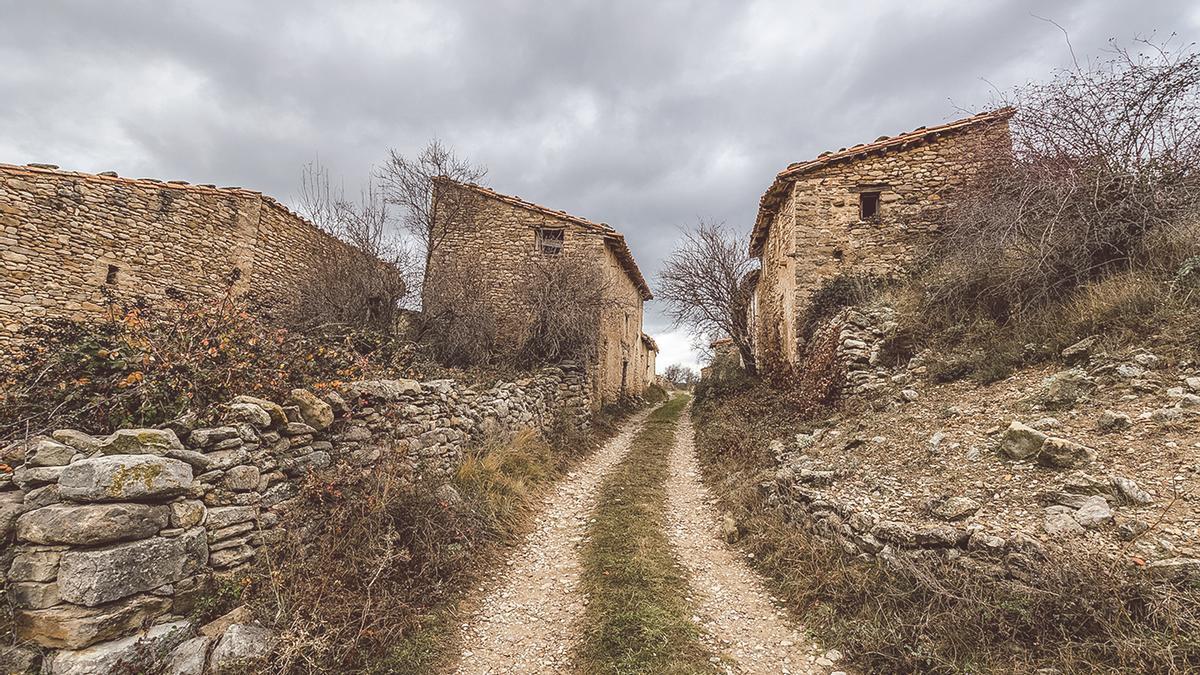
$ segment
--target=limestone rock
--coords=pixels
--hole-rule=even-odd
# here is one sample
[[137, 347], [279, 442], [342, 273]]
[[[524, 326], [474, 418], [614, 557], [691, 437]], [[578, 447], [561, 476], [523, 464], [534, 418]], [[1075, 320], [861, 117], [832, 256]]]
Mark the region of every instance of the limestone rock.
[[214, 674], [219, 675], [232, 672], [267, 656], [273, 648], [276, 640], [273, 632], [266, 628], [247, 624], [233, 624], [226, 630], [213, 649], [210, 658], [211, 669]]
[[1125, 429], [1131, 426], [1131, 419], [1129, 415], [1111, 410], [1105, 410], [1098, 419], [1097, 425], [1100, 430], [1105, 431], [1116, 431]]
[[1122, 502], [1132, 504], [1144, 505], [1152, 503], [1153, 499], [1150, 494], [1140, 488], [1134, 480], [1119, 476], [1112, 476], [1110, 479], [1114, 495]]
[[90, 454], [100, 450], [101, 441], [90, 435], [74, 429], [62, 429], [51, 432], [51, 437], [61, 443], [71, 446], [81, 453]]
[[332, 408], [329, 404], [308, 390], [298, 388], [291, 391], [289, 397], [289, 403], [296, 406], [300, 411], [301, 416], [308, 425], [319, 431], [327, 429], [334, 422], [334, 416]]
[[216, 507], [208, 509], [206, 524], [207, 529], [211, 531], [219, 530], [235, 524], [251, 521], [255, 519], [258, 513], [258, 508], [251, 506], [227, 506], [225, 507]]
[[978, 511], [981, 506], [976, 500], [967, 497], [959, 496], [954, 496], [943, 501], [932, 509], [932, 514], [937, 518], [948, 521], [955, 521], [964, 519], [972, 515]]
[[143, 429], [124, 429], [118, 430], [100, 442], [99, 449], [102, 454], [109, 455], [144, 454], [167, 456], [171, 453], [186, 450], [173, 431], [162, 429]]
[[31, 511], [18, 518], [16, 530], [18, 540], [40, 544], [95, 545], [149, 537], [167, 525], [169, 521], [169, 511], [167, 507], [128, 503], [106, 503], [85, 505], [55, 504]]
[[7, 597], [12, 604], [17, 607], [36, 609], [50, 607], [60, 603], [57, 584], [53, 582], [14, 582], [8, 584]]
[[208, 662], [208, 651], [213, 639], [206, 636], [198, 636], [183, 642], [168, 655], [165, 667], [164, 675], [203, 675]]
[[203, 524], [207, 513], [207, 508], [201, 500], [183, 500], [169, 504], [170, 512], [170, 527], [186, 529]]
[[1078, 509], [1074, 515], [1075, 520], [1084, 528], [1097, 528], [1113, 522], [1113, 513], [1104, 497], [1100, 496], [1092, 496]]
[[25, 461], [27, 465], [40, 467], [59, 466], [68, 465], [77, 451], [73, 447], [59, 442], [51, 438], [42, 436], [34, 438], [27, 446]]
[[1095, 390], [1096, 381], [1081, 370], [1073, 369], [1053, 374], [1044, 380], [1039, 398], [1040, 402], [1049, 407], [1069, 407]]
[[1076, 468], [1084, 466], [1096, 460], [1096, 452], [1092, 449], [1077, 443], [1064, 439], [1051, 437], [1046, 439], [1037, 456], [1038, 461], [1041, 465], [1057, 468]]
[[1083, 528], [1073, 516], [1073, 510], [1067, 507], [1059, 506], [1052, 506], [1046, 508], [1044, 517], [1043, 528], [1049, 535], [1056, 537], [1062, 537], [1078, 535], [1084, 532]]
[[13, 582], [25, 581], [46, 582], [55, 580], [57, 576], [59, 559], [62, 552], [51, 550], [18, 550], [15, 555], [8, 571], [8, 581]]
[[1065, 348], [1061, 351], [1061, 355], [1065, 362], [1071, 365], [1078, 364], [1087, 361], [1099, 340], [1099, 336], [1093, 335], [1081, 340]]
[[248, 492], [257, 488], [260, 478], [260, 472], [257, 467], [250, 465], [241, 465], [230, 468], [225, 474], [223, 481], [223, 485], [228, 489], [237, 492]]
[[44, 647], [79, 649], [101, 641], [117, 638], [136, 630], [145, 622], [165, 614], [171, 607], [171, 599], [152, 595], [140, 595], [134, 597], [96, 607], [83, 607], [75, 605], [63, 604], [44, 609], [14, 611], [14, 622], [17, 635], [22, 639], [31, 641]]
[[191, 485], [193, 476], [191, 466], [182, 461], [152, 454], [136, 454], [132, 455], [110, 455], [81, 460], [65, 468], [59, 480], [61, 497], [77, 501], [90, 501], [162, 500], [183, 494]]
[[158, 537], [91, 550], [71, 550], [63, 553], [60, 562], [58, 579], [60, 595], [69, 602], [92, 607], [144, 591], [148, 591], [184, 578], [204, 564], [208, 555], [205, 533], [202, 528], [194, 528], [177, 537]]
[[190, 625], [186, 620], [156, 625], [143, 632], [75, 651], [60, 651], [52, 656], [43, 672], [47, 675], [105, 675], [122, 672], [156, 672], [160, 656], [172, 649], [188, 636]]
[[263, 429], [272, 427], [272, 419], [269, 413], [263, 408], [256, 404], [245, 402], [236, 402], [229, 404], [227, 411], [228, 417], [234, 421], [247, 423], [254, 427]]
[[212, 638], [219, 638], [231, 625], [248, 623], [253, 619], [253, 615], [249, 607], [245, 605], [241, 605], [203, 626], [199, 630], [200, 634]]
[[1149, 563], [1146, 567], [1146, 572], [1156, 577], [1178, 581], [1187, 580], [1200, 580], [1200, 558], [1177, 557], [1168, 559], [1159, 560]]
[[208, 448], [222, 442], [239, 437], [237, 428], [233, 426], [224, 426], [220, 427], [204, 428], [195, 429], [189, 433], [189, 442], [193, 447], [202, 448]]
[[242, 395], [234, 398], [232, 403], [246, 403], [255, 405], [261, 408], [267, 412], [271, 421], [271, 427], [280, 427], [286, 425], [288, 421], [286, 414], [282, 406], [271, 401], [251, 396]]
[[1000, 452], [1010, 459], [1026, 459], [1037, 454], [1047, 437], [1044, 433], [1023, 424], [1017, 421], [1013, 421], [1002, 436], [1000, 443]]
[[904, 523], [893, 521], [882, 521], [872, 528], [871, 534], [878, 540], [900, 546], [904, 546], [911, 547], [916, 545], [916, 534], [912, 527]]
[[1189, 377], [1185, 379], [1185, 385], [1195, 393], [1200, 393], [1200, 376], [1195, 377]]

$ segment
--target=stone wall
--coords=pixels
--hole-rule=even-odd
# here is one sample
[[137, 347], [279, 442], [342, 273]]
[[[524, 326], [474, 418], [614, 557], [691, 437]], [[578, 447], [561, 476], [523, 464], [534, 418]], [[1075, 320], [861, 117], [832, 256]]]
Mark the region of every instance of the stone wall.
[[[803, 349], [795, 318], [805, 311], [810, 294], [827, 280], [844, 273], [888, 277], [900, 275], [925, 253], [940, 227], [943, 210], [958, 190], [969, 184], [985, 164], [1005, 158], [1011, 143], [1004, 113], [956, 122], [938, 134], [934, 128], [876, 142], [878, 149], [867, 147], [841, 151], [832, 159], [819, 159], [781, 174], [764, 197], [751, 249], [761, 260], [762, 273], [755, 292], [759, 319], [755, 328], [756, 348], [763, 363], [795, 363]], [[863, 192], [879, 192], [879, 215], [865, 219], [860, 216], [859, 195]]]
[[622, 237], [610, 227], [548, 209], [482, 188], [443, 182], [440, 199], [456, 199], [458, 220], [443, 224], [445, 233], [429, 262], [424, 307], [436, 313], [440, 303], [455, 295], [439, 291], [440, 279], [467, 279], [472, 290], [496, 318], [500, 348], [516, 352], [527, 334], [529, 319], [523, 291], [531, 281], [530, 271], [545, 255], [537, 245], [538, 228], [563, 229], [561, 257], [594, 262], [604, 273], [612, 306], [603, 309], [598, 360], [590, 367], [596, 405], [611, 402], [624, 395], [640, 395], [653, 381], [648, 344], [642, 337], [644, 300], [651, 298], [649, 290], [636, 267]]
[[80, 320], [104, 316], [109, 298], [126, 302], [140, 297], [158, 303], [171, 296], [198, 297], [234, 292], [264, 305], [295, 300], [319, 258], [355, 256], [351, 249], [261, 193], [243, 189], [67, 172], [43, 166], [0, 165], [0, 312], [0, 347], [12, 341], [23, 327], [44, 318], [59, 317]]
[[[234, 573], [255, 561], [261, 549], [281, 540], [280, 518], [291, 506], [307, 473], [342, 463], [367, 469], [385, 459], [398, 460], [404, 478], [436, 488], [461, 462], [465, 450], [485, 436], [530, 428], [544, 430], [561, 419], [579, 430], [590, 426], [591, 408], [586, 377], [579, 367], [545, 368], [529, 378], [476, 391], [449, 380], [424, 381], [396, 380], [355, 382], [321, 395], [296, 389], [284, 405], [243, 395], [225, 405], [221, 426], [200, 428], [126, 429], [98, 439], [76, 430], [62, 430], [8, 447], [4, 452], [9, 471], [0, 474], [0, 532], [5, 546], [0, 561], [7, 572], [6, 589], [19, 638], [49, 651], [45, 673], [104, 672], [121, 654], [129, 655], [136, 637], [166, 640], [168, 626], [178, 642], [191, 636], [194, 628], [185, 620], [199, 599], [209, 593], [214, 576]], [[138, 632], [148, 624], [153, 634]]]

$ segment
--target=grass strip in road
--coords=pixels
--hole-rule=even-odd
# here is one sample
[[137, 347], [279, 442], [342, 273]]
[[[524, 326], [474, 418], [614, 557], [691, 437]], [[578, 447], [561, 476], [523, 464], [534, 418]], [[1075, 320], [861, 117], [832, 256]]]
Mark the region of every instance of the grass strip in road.
[[713, 673], [709, 652], [701, 642], [699, 630], [690, 619], [688, 580], [677, 563], [665, 532], [666, 488], [671, 450], [675, 440], [677, 422], [689, 398], [680, 395], [654, 410], [635, 439], [629, 455], [617, 465], [603, 484], [582, 555], [582, 582], [589, 601], [577, 657], [581, 672], [616, 675]]

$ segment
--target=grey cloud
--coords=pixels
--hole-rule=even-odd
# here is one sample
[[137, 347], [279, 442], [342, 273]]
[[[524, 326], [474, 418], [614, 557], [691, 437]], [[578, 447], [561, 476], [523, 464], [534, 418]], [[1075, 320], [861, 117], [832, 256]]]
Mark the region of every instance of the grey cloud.
[[[0, 0], [0, 162], [48, 161], [73, 169], [248, 186], [287, 200], [294, 198], [301, 165], [318, 155], [353, 187], [392, 147], [411, 153], [436, 135], [490, 169], [489, 182], [494, 188], [612, 224], [624, 231], [649, 278], [674, 244], [678, 226], [708, 216], [748, 230], [760, 195], [778, 169], [822, 152], [945, 119], [988, 104], [993, 90], [1039, 78], [1070, 61], [1061, 34], [1033, 14], [1052, 18], [1066, 27], [1079, 54], [1094, 54], [1108, 39], [1177, 31], [1183, 41], [1200, 37], [1200, 18], [1188, 2], [1112, 3], [1099, 0], [871, 3], [835, 10], [831, 3], [636, 1], [321, 2], [314, 0], [179, 2], [134, 1]], [[669, 323], [653, 305], [647, 326], [665, 332]]]

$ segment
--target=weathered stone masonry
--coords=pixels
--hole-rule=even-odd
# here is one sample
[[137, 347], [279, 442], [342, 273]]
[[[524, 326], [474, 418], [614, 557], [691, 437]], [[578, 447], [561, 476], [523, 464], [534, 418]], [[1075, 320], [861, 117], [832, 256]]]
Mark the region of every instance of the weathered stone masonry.
[[292, 301], [309, 278], [317, 258], [354, 255], [348, 246], [314, 227], [275, 200], [252, 190], [68, 172], [42, 166], [0, 165], [0, 316], [0, 346], [10, 342], [22, 327], [43, 318], [60, 317], [81, 320], [105, 316], [106, 296], [122, 301], [140, 297], [156, 303], [176, 293], [186, 297], [216, 296], [230, 290], [260, 304]]
[[562, 420], [578, 429], [588, 428], [591, 412], [587, 381], [581, 368], [546, 368], [526, 379], [477, 392], [450, 381], [391, 380], [355, 382], [321, 396], [295, 389], [286, 405], [249, 397], [237, 397], [224, 408], [222, 426], [206, 428], [125, 429], [101, 439], [68, 429], [9, 447], [3, 454], [14, 470], [0, 473], [0, 532], [8, 601], [14, 606], [18, 636], [50, 651], [45, 673], [103, 672], [122, 655], [129, 656], [138, 637], [165, 651], [194, 633], [186, 617], [198, 599], [210, 591], [213, 576], [232, 573], [251, 563], [283, 535], [279, 527], [298, 494], [300, 481], [308, 472], [340, 463], [367, 469], [385, 461], [405, 479], [436, 487], [460, 464], [465, 449], [486, 435], [547, 427]]
[[[611, 227], [480, 187], [446, 181], [439, 186], [439, 192], [453, 191], [446, 199], [472, 200], [460, 222], [444, 223], [446, 234], [429, 262], [428, 279], [434, 280], [469, 268], [477, 280], [480, 299], [490, 307], [498, 322], [500, 348], [516, 351], [526, 331], [529, 312], [522, 295], [522, 288], [529, 283], [529, 271], [544, 254], [537, 245], [539, 228], [561, 232], [561, 248], [557, 256], [594, 262], [608, 278], [607, 291], [614, 301], [612, 308], [605, 308], [600, 321], [601, 338], [598, 363], [589, 364], [596, 404], [611, 402], [624, 395], [640, 395], [653, 381], [656, 343], [643, 333], [643, 303], [653, 297], [622, 235]], [[433, 294], [423, 298], [426, 308], [435, 307], [440, 298]], [[427, 283], [426, 291], [436, 286]]]
[[[1012, 111], [1004, 109], [933, 127], [926, 128], [823, 155], [812, 161], [792, 165], [779, 174], [762, 198], [749, 252], [761, 260], [761, 272], [756, 285], [754, 338], [758, 359], [766, 365], [797, 362], [803, 345], [799, 344], [797, 317], [805, 310], [810, 292], [838, 274], [851, 273], [887, 277], [903, 272], [924, 250], [939, 229], [943, 206], [989, 162], [1005, 160], [1011, 147], [1007, 121]], [[863, 201], [873, 202], [877, 212], [863, 217]]]

